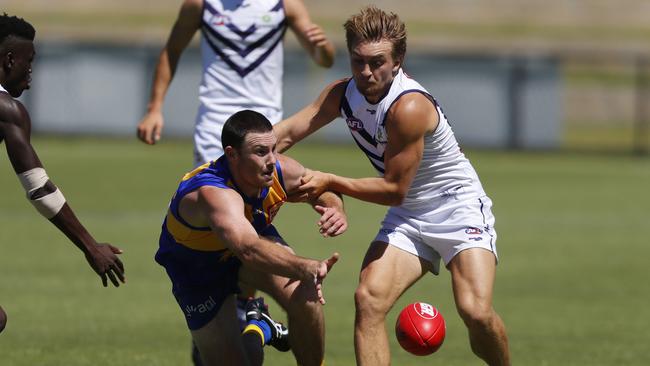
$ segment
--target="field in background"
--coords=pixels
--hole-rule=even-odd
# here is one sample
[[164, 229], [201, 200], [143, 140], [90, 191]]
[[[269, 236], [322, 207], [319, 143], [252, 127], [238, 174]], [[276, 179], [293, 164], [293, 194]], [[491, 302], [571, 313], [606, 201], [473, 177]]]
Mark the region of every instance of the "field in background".
[[[0, 335], [0, 364], [16, 366], [37, 365], [188, 365], [189, 343], [182, 317], [169, 291], [169, 283], [162, 269], [153, 262], [159, 228], [167, 203], [180, 176], [190, 164], [190, 143], [167, 141], [153, 148], [128, 140], [35, 138], [34, 144], [53, 180], [60, 186], [82, 221], [99, 238], [124, 248], [128, 282], [124, 287], [104, 289], [76, 249], [29, 205], [5, 157], [0, 159], [0, 223], [0, 303], [9, 314], [8, 328]], [[624, 155], [471, 151], [467, 152], [495, 204], [500, 259], [494, 304], [508, 326], [514, 365], [648, 365], [650, 361], [647, 351], [650, 295], [644, 282], [650, 249], [644, 227], [648, 224], [650, 160]], [[325, 240], [316, 235], [316, 215], [305, 205], [286, 205], [275, 222], [286, 239], [300, 254], [322, 258], [337, 250], [342, 258], [326, 281], [327, 366], [354, 365], [352, 330], [354, 314], [352, 296], [362, 255], [383, 214], [384, 208], [346, 199], [351, 229], [341, 238]], [[481, 365], [469, 352], [465, 331], [454, 309], [447, 271], [437, 278], [427, 277], [407, 292], [389, 315], [388, 324], [394, 365]], [[438, 354], [419, 359], [399, 349], [391, 331], [400, 307], [411, 301], [427, 301], [437, 305], [446, 318], [448, 337]], [[310, 167], [351, 176], [374, 174], [355, 147], [311, 146], [307, 144], [295, 148], [290, 154]], [[266, 365], [290, 365], [292, 358], [269, 349]], [[278, 315], [278, 307], [272, 304], [271, 312]]]

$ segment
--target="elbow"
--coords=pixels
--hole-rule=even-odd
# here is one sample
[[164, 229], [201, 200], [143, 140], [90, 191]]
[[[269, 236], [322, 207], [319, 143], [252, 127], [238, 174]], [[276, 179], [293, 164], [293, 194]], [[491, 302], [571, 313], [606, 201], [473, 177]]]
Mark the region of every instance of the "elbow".
[[256, 258], [255, 247], [251, 245], [239, 245], [231, 248], [232, 252], [239, 258], [242, 263], [249, 264], [254, 264], [255, 258]]
[[401, 205], [404, 201], [406, 197], [406, 191], [400, 190], [396, 190], [385, 195], [386, 203], [387, 205], [392, 206], [397, 206]]
[[293, 143], [290, 138], [282, 138], [284, 139], [279, 139], [276, 144], [276, 150], [278, 153], [282, 153], [289, 149], [293, 144]]

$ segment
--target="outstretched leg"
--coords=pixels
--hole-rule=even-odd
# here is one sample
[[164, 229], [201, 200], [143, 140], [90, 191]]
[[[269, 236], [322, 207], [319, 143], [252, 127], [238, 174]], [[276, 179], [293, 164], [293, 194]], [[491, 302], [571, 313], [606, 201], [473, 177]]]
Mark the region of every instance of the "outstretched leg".
[[374, 242], [367, 251], [363, 264], [360, 276], [360, 282], [355, 293], [355, 302], [356, 310], [354, 340], [357, 364], [361, 366], [381, 366], [390, 364], [390, 355], [388, 338], [385, 326], [385, 317], [399, 297], [414, 283], [430, 270], [431, 264], [412, 254], [382, 242]]
[[474, 353], [489, 365], [510, 365], [510, 358], [505, 325], [492, 306], [492, 297], [496, 266], [494, 253], [481, 248], [473, 248], [462, 251], [455, 256], [447, 266], [451, 273], [453, 291], [457, 309], [468, 329], [471, 348]]

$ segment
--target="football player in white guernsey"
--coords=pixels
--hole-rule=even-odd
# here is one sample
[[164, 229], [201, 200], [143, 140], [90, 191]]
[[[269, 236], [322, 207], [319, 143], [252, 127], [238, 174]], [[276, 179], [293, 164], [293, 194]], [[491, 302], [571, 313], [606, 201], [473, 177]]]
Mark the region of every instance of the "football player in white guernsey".
[[[0, 143], [5, 142], [8, 157], [26, 193], [27, 198], [41, 214], [59, 229], [71, 242], [83, 252], [88, 263], [101, 278], [103, 285], [107, 288], [109, 280], [116, 287], [125, 282], [124, 267], [117, 255], [123, 253], [120, 249], [108, 244], [99, 244], [79, 221], [58, 188], [49, 178], [36, 152], [31, 144], [31, 121], [28, 112], [23, 104], [16, 99], [22, 95], [23, 91], [30, 88], [32, 67], [32, 62], [36, 53], [34, 48], [35, 28], [23, 19], [5, 14], [0, 14]], [[5, 326], [7, 319], [6, 315], [0, 306], [0, 333]]]
[[172, 80], [181, 55], [197, 31], [201, 32], [201, 51], [203, 62], [203, 74], [199, 92], [199, 107], [194, 130], [194, 166], [219, 158], [223, 153], [220, 137], [226, 119], [239, 110], [250, 109], [262, 113], [274, 124], [282, 120], [283, 37], [287, 28], [291, 29], [314, 62], [320, 66], [330, 68], [334, 61], [334, 47], [320, 26], [313, 23], [302, 0], [184, 0], [167, 42], [160, 54], [156, 68], [147, 112], [138, 125], [137, 132], [139, 139], [148, 144], [154, 144], [161, 138], [164, 122], [162, 110], [165, 95]]
[[354, 179], [316, 171], [303, 179], [302, 191], [307, 198], [327, 190], [336, 191], [365, 201], [390, 206], [379, 231], [367, 251], [360, 275], [360, 282], [355, 292], [355, 351], [358, 365], [390, 365], [389, 345], [385, 327], [385, 317], [399, 297], [412, 285], [429, 272], [438, 273], [440, 258], [450, 272], [457, 310], [467, 327], [472, 351], [489, 365], [510, 365], [510, 360], [506, 330], [503, 322], [492, 306], [492, 300], [497, 258], [495, 243], [496, 237], [490, 199], [486, 195], [473, 168], [459, 148], [449, 124], [439, 105], [423, 87], [404, 73], [401, 68], [406, 53], [406, 32], [404, 23], [395, 15], [370, 6], [349, 18], [344, 25], [353, 78], [333, 82], [323, 91], [316, 101], [274, 127], [278, 138], [278, 151], [283, 151], [341, 115], [345, 120], [354, 140], [378, 172], [380, 177]]

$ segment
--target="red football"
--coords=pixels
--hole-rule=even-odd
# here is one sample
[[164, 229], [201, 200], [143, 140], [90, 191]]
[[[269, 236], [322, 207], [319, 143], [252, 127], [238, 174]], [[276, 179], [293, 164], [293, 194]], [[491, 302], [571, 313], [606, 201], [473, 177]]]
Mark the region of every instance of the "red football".
[[438, 310], [430, 304], [420, 302], [407, 305], [401, 312], [397, 320], [395, 328], [396, 336], [399, 343], [405, 350], [415, 355], [421, 356], [428, 355], [438, 350], [442, 344], [444, 340], [446, 332], [446, 327], [444, 319]]

